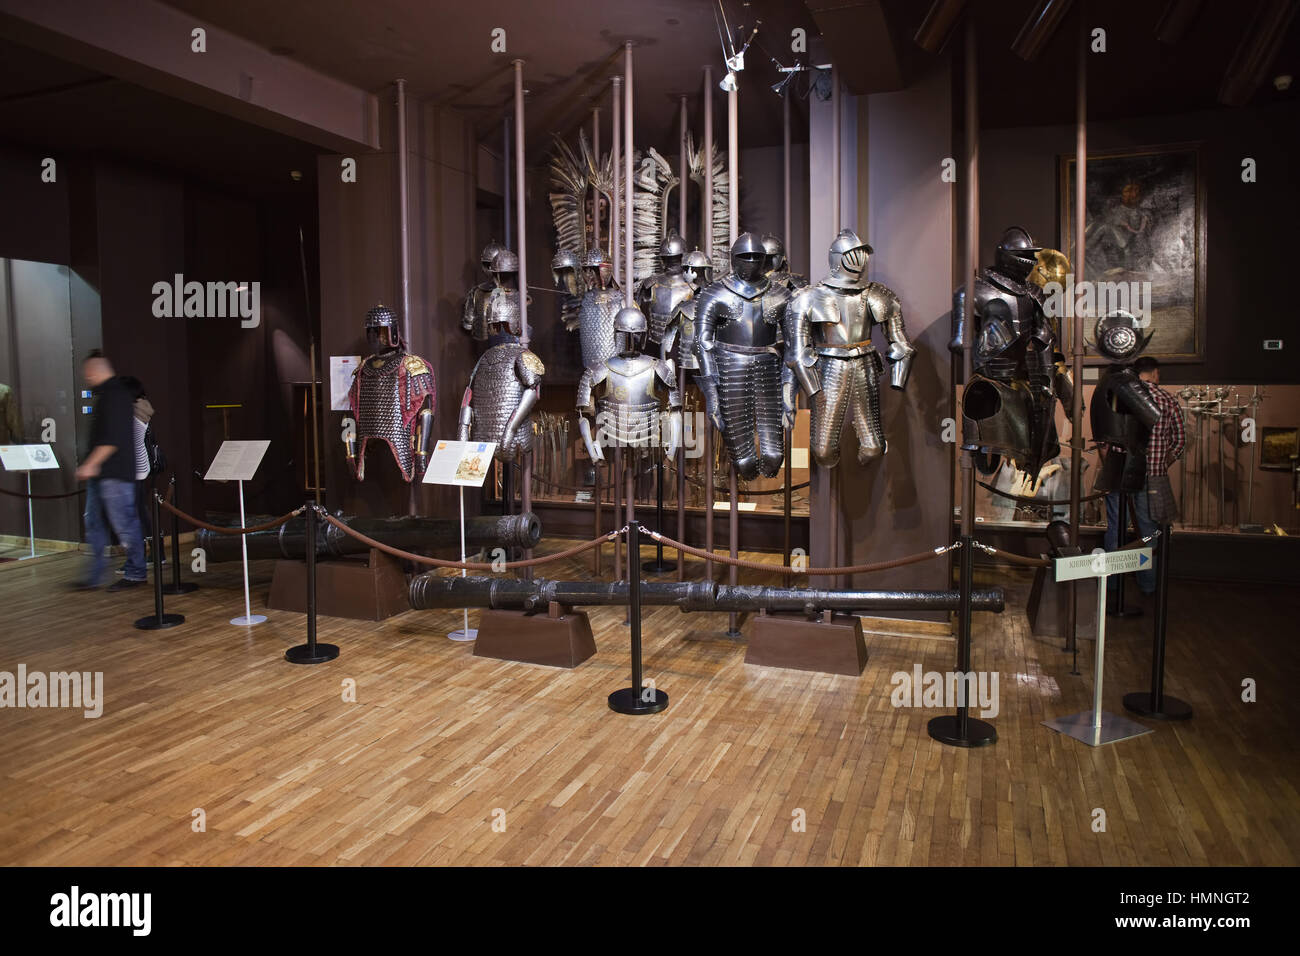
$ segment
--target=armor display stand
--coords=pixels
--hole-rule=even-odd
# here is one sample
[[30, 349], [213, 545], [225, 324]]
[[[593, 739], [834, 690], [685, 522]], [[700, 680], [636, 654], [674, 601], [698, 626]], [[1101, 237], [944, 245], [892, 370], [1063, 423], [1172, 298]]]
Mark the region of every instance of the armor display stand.
[[[664, 497], [663, 480], [664, 474], [662, 457], [656, 457], [656, 531], [661, 535], [664, 531]], [[654, 560], [645, 562], [642, 566], [642, 570], [651, 573], [664, 573], [675, 570], [678, 566], [677, 562], [664, 560], [662, 540], [658, 540], [656, 544], [656, 556]]]
[[161, 512], [156, 493], [155, 492], [153, 508], [154, 542], [153, 555], [155, 614], [135, 620], [134, 625], [137, 629], [148, 630], [166, 629], [183, 623], [186, 618], [182, 615], [165, 613], [163, 603], [162, 572], [162, 549]]
[[[686, 507], [685, 503], [687, 492], [685, 442], [676, 455], [677, 478], [677, 537], [679, 541], [686, 541]], [[686, 413], [685, 406], [687, 390], [685, 368], [679, 370], [679, 393], [682, 397], [683, 405], [683, 417]], [[684, 552], [679, 551], [677, 561], [677, 581], [685, 581], [685, 572], [686, 556]]]
[[[603, 492], [601, 478], [601, 463], [593, 460], [594, 488], [594, 538], [598, 539], [601, 537], [603, 501]], [[593, 548], [593, 572], [598, 578], [602, 571], [602, 559], [603, 543]]]
[[27, 494], [27, 507], [29, 523], [29, 554], [18, 559], [25, 560], [37, 557], [34, 528], [34, 515], [31, 474], [32, 470], [51, 470], [58, 469], [59, 465], [51, 447], [47, 444], [7, 446], [0, 459], [6, 471], [23, 471], [25, 475]]
[[[734, 463], [730, 466], [729, 479], [730, 506], [729, 511], [729, 555], [734, 560], [738, 558], [739, 529], [738, 494], [738, 479]], [[738, 640], [743, 636], [738, 627], [738, 613], [733, 611], [729, 615], [726, 637], [733, 640]], [[729, 567], [729, 582], [734, 588], [738, 583], [738, 567], [734, 564]]]
[[1094, 747], [1154, 732], [1149, 728], [1121, 716], [1102, 711], [1107, 590], [1107, 582], [1110, 575], [1136, 571], [1151, 560], [1150, 548], [1106, 553], [1099, 551], [1089, 555], [1057, 559], [1055, 568], [1057, 581], [1097, 577], [1096, 638], [1094, 654], [1094, 681], [1093, 704], [1091, 710], [1042, 722], [1045, 726]]
[[[1130, 497], [1127, 492], [1119, 491], [1117, 549], [1122, 549], [1127, 544], [1130, 519], [1129, 509]], [[1125, 580], [1122, 575], [1117, 582], [1115, 599], [1113, 603], [1113, 610], [1107, 610], [1108, 615], [1114, 617], [1131, 617], [1140, 616], [1144, 613], [1141, 607], [1127, 607], [1125, 599]]]
[[[785, 460], [784, 468], [785, 482], [783, 509], [783, 545], [784, 563], [789, 567], [792, 560], [791, 535], [792, 505], [792, 429], [787, 429], [784, 448]], [[792, 586], [792, 575], [787, 572], [784, 576], [784, 583], [786, 587]]]
[[[251, 626], [267, 621], [266, 615], [252, 615], [251, 606], [247, 549], [247, 538], [246, 534], [241, 533], [242, 565], [245, 612], [243, 616], [232, 618], [230, 623], [237, 626]], [[238, 486], [240, 517], [240, 526], [245, 528], [245, 511], [243, 489], [243, 480], [238, 480]]]
[[[468, 608], [463, 608], [463, 627], [448, 633], [448, 638], [453, 641], [462, 642], [470, 642], [477, 640], [478, 630], [469, 628], [468, 615]], [[464, 486], [458, 486], [460, 526], [460, 559], [463, 565], [467, 559], [465, 531]], [[461, 577], [465, 577], [468, 569], [461, 567]]]
[[285, 660], [292, 663], [311, 665], [335, 659], [339, 656], [339, 647], [333, 644], [317, 642], [317, 524], [315, 512], [316, 501], [308, 498], [304, 512], [306, 516], [306, 602], [307, 640], [305, 644], [292, 647], [285, 652]]
[[1160, 528], [1156, 554], [1157, 589], [1153, 641], [1152, 682], [1150, 692], [1135, 692], [1124, 695], [1123, 701], [1125, 709], [1142, 717], [1167, 720], [1183, 720], [1192, 717], [1192, 707], [1185, 702], [1164, 693], [1164, 668], [1168, 597], [1169, 555], [1171, 548], [1172, 525], [1165, 525]]
[[[191, 582], [182, 582], [180, 576], [179, 517], [173, 512], [172, 517], [171, 539], [172, 549], [172, 583], [164, 588], [164, 593], [168, 595], [178, 595], [192, 592], [199, 589], [199, 584]], [[173, 474], [169, 479], [169, 486], [172, 491], [172, 501], [175, 502], [175, 477]]]
[[[613, 508], [613, 523], [617, 524], [618, 517], [623, 505], [622, 498], [623, 475], [624, 465], [621, 445], [615, 445], [610, 484], [611, 496]], [[621, 538], [616, 538], [614, 542], [615, 580], [623, 580]]]
[[[639, 561], [629, 561], [630, 577], [628, 614], [631, 625], [630, 654], [631, 660], [631, 686], [614, 691], [608, 696], [608, 704], [611, 710], [626, 715], [646, 715], [661, 712], [667, 708], [669, 700], [667, 694], [653, 685], [645, 688], [643, 675], [640, 576]], [[639, 529], [634, 520], [629, 519], [628, 537], [629, 541], [629, 552], [639, 552]]]

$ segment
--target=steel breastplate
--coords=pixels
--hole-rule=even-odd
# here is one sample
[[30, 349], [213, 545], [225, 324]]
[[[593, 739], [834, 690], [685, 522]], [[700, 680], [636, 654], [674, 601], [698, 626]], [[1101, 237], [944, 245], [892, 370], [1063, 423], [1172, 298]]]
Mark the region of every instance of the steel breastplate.
[[1131, 454], [1138, 453], [1144, 455], [1150, 431], [1134, 415], [1116, 407], [1120, 402], [1117, 393], [1120, 387], [1138, 381], [1137, 376], [1127, 369], [1116, 371], [1107, 370], [1101, 377], [1094, 391], [1089, 410], [1093, 436], [1094, 440], [1118, 446]]
[[679, 274], [662, 274], [653, 278], [649, 287], [648, 336], [651, 342], [656, 344], [661, 343], [666, 326], [678, 307], [693, 295], [693, 287]]
[[697, 299], [690, 299], [682, 304], [679, 308], [677, 354], [677, 363], [680, 368], [691, 370], [698, 369], [699, 365], [695, 350], [695, 318]]
[[962, 394], [963, 447], [1002, 455], [1015, 460], [1022, 469], [1035, 477], [1044, 463], [1057, 455], [1060, 451], [1051, 414], [1051, 396], [1034, 395], [1023, 383], [1015, 382], [1008, 383], [976, 375]]
[[597, 401], [599, 424], [608, 441], [621, 445], [647, 445], [657, 424], [661, 403], [657, 392], [655, 361], [648, 356], [639, 355], [629, 358], [616, 356], [607, 361], [607, 376], [603, 384], [603, 393]]
[[732, 347], [765, 349], [776, 345], [780, 340], [779, 318], [773, 322], [773, 311], [769, 309], [765, 312], [765, 297], [760, 294], [752, 298], [743, 297], [729, 288], [722, 298], [723, 306], [719, 313], [719, 320], [715, 327], [715, 342], [722, 348]]

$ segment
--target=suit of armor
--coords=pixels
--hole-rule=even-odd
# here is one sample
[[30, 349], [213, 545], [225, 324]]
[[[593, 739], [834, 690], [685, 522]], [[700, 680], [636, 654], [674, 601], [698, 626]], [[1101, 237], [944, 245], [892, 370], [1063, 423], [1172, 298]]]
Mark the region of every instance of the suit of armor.
[[683, 263], [685, 244], [677, 234], [673, 233], [660, 245], [659, 254], [664, 270], [651, 276], [642, 283], [637, 291], [637, 304], [648, 319], [648, 337], [651, 344], [660, 345], [664, 338], [666, 330], [679, 306], [694, 295], [695, 289], [685, 277]]
[[1099, 353], [1115, 362], [1102, 371], [1094, 391], [1090, 411], [1093, 440], [1106, 445], [1106, 451], [1096, 484], [1096, 490], [1133, 492], [1142, 491], [1146, 483], [1146, 452], [1151, 429], [1161, 418], [1160, 410], [1138, 375], [1127, 363], [1138, 356], [1149, 340], [1141, 337], [1136, 318], [1126, 312], [1117, 312], [1098, 320], [1096, 331], [1096, 346]]
[[[592, 461], [604, 460], [603, 445], [618, 445], [633, 453], [648, 450], [652, 445], [663, 444], [666, 458], [675, 458], [681, 437], [680, 396], [677, 390], [675, 369], [671, 360], [657, 359], [639, 352], [637, 338], [645, 334], [647, 321], [639, 310], [629, 307], [620, 310], [616, 317], [617, 353], [584, 371], [579, 383], [576, 402], [579, 415], [579, 430]], [[594, 417], [598, 434], [593, 438], [591, 426]], [[665, 421], [663, 414], [665, 403], [669, 412]]]
[[685, 257], [683, 275], [690, 287], [690, 295], [678, 303], [668, 320], [661, 346], [661, 357], [675, 359], [677, 367], [693, 371], [699, 368], [695, 347], [695, 317], [700, 289], [712, 282], [712, 267], [707, 258], [700, 250], [696, 249]]
[[465, 301], [462, 312], [462, 328], [471, 334], [474, 339], [481, 341], [487, 341], [489, 334], [485, 311], [488, 297], [496, 286], [492, 271], [494, 259], [499, 252], [505, 251], [503, 246], [493, 240], [483, 250], [481, 256], [481, 267], [487, 277], [470, 291]]
[[776, 476], [784, 459], [781, 405], [784, 375], [782, 356], [782, 317], [790, 295], [784, 287], [772, 287], [766, 276], [765, 257], [759, 236], [744, 232], [732, 246], [732, 272], [702, 290], [695, 311], [696, 355], [699, 366], [697, 380], [704, 394], [708, 414], [720, 431], [738, 477], [745, 479]]
[[767, 266], [769, 274], [769, 281], [774, 285], [783, 286], [792, 294], [809, 285], [808, 278], [790, 271], [783, 241], [773, 234], [766, 234], [761, 238], [767, 258]]
[[588, 250], [583, 262], [587, 289], [582, 298], [578, 313], [578, 324], [583, 368], [589, 368], [600, 365], [617, 351], [614, 333], [614, 317], [624, 304], [624, 298], [616, 283], [612, 282], [612, 263], [600, 249]]
[[425, 360], [406, 351], [396, 328], [396, 315], [380, 304], [366, 315], [367, 338], [377, 350], [361, 362], [354, 373], [348, 402], [355, 422], [355, 438], [349, 440], [347, 452], [358, 481], [365, 479], [365, 453], [368, 441], [373, 438], [387, 443], [407, 483], [419, 479], [424, 473], [430, 448], [436, 398], [433, 370]]
[[820, 467], [837, 466], [846, 415], [850, 415], [859, 442], [858, 461], [864, 465], [884, 454], [887, 448], [881, 421], [880, 390], [885, 371], [883, 360], [870, 341], [874, 324], [882, 325], [889, 343], [890, 387], [899, 390], [905, 388], [915, 350], [908, 341], [898, 295], [880, 283], [865, 281], [865, 269], [872, 248], [849, 230], [843, 230], [832, 244], [828, 258], [832, 273], [819, 284], [796, 291], [787, 312], [787, 363], [793, 374], [793, 382], [787, 382], [784, 405], [787, 428], [793, 424], [795, 408], [795, 384], [810, 397], [810, 451]]
[[585, 287], [582, 271], [581, 261], [578, 255], [570, 249], [560, 249], [552, 259], [552, 275], [555, 288], [561, 293], [561, 317], [566, 331], [573, 331], [579, 328], [579, 310]]
[[[1041, 283], [1064, 277], [1070, 266], [1061, 253], [1037, 247], [1023, 228], [1008, 228], [998, 247], [995, 267], [981, 271], [973, 286], [973, 377], [962, 393], [963, 448], [1013, 459], [1024, 472], [1034, 478], [1045, 463], [1061, 453], [1055, 426], [1055, 403], [1059, 397], [1069, 415], [1072, 386], [1059, 346], [1055, 327], [1043, 309], [1045, 298]], [[965, 286], [954, 294], [952, 352], [960, 354], [967, 337], [963, 311]], [[997, 462], [989, 462], [980, 469], [991, 473]]]

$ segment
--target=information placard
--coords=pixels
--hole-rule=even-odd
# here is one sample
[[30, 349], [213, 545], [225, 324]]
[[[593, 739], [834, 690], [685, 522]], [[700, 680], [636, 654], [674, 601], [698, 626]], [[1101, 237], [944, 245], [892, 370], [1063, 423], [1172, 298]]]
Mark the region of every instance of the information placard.
[[0, 461], [7, 471], [25, 471], [51, 469], [57, 469], [59, 465], [51, 446], [47, 444], [0, 446]]
[[449, 440], [439, 440], [435, 445], [423, 478], [423, 483], [459, 486], [481, 487], [490, 471], [496, 446], [496, 442], [480, 442]]
[[330, 409], [336, 411], [350, 411], [349, 396], [354, 373], [360, 364], [362, 357], [358, 355], [350, 356], [329, 356]]
[[226, 440], [221, 446], [204, 477], [208, 481], [247, 481], [252, 479], [270, 443], [270, 440], [254, 440], [242, 441]]
[[1055, 576], [1057, 582], [1093, 577], [1099, 577], [1114, 574], [1134, 572], [1149, 568], [1152, 563], [1152, 549], [1146, 548], [1090, 554], [1055, 559]]

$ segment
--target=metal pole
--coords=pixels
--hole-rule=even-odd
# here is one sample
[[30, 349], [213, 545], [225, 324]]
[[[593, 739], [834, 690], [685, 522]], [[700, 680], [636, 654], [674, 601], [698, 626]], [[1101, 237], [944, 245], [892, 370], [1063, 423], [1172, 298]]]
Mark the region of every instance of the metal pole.
[[31, 474], [31, 470], [26, 470], [27, 503], [29, 515], [29, 557], [36, 557], [35, 539], [34, 530], [34, 513], [32, 493]]
[[[610, 484], [613, 507], [613, 523], [617, 523], [617, 519], [621, 510], [624, 468], [622, 450], [622, 445], [615, 445], [613, 467]], [[614, 542], [615, 550], [615, 580], [623, 580], [621, 538], [616, 538]]]
[[[521, 505], [521, 515], [530, 512], [532, 505], [532, 494], [533, 472], [534, 450], [530, 448], [523, 457], [522, 470]], [[532, 568], [521, 568], [521, 577], [526, 580], [532, 579]], [[533, 553], [531, 548], [526, 548], [523, 552], [524, 560], [531, 560]]]
[[[628, 715], [645, 715], [660, 712], [668, 706], [668, 695], [657, 688], [643, 688], [644, 680], [642, 655], [641, 598], [641, 584], [638, 561], [634, 560], [630, 562], [631, 574], [628, 591], [628, 621], [631, 627], [630, 642], [631, 674], [631, 686], [611, 693], [608, 698], [608, 706], [616, 712]], [[629, 551], [639, 551], [640, 531], [634, 520], [629, 523]]]
[[[785, 435], [784, 462], [784, 471], [785, 481], [784, 496], [783, 547], [784, 563], [789, 567], [792, 557], [791, 541], [792, 521], [792, 430], [787, 430]], [[792, 583], [792, 575], [788, 573], [784, 577], [785, 586], [789, 587]]]
[[[782, 92], [783, 116], [783, 236], [787, 257], [787, 269], [791, 245], [791, 129], [789, 85]], [[783, 546], [784, 562], [788, 567], [791, 562], [792, 481], [793, 426], [785, 434], [784, 462], [785, 488], [783, 499]], [[792, 576], [787, 574], [784, 579], [786, 586], [792, 585]]]
[[[1087, 160], [1087, 70], [1086, 63], [1089, 35], [1081, 4], [1078, 16], [1078, 32], [1076, 56], [1076, 184], [1074, 200], [1075, 248], [1074, 271], [1081, 283], [1085, 278], [1085, 235]], [[1076, 300], [1074, 307], [1071, 342], [1073, 383], [1071, 409], [1071, 458], [1069, 540], [1072, 547], [1078, 547], [1082, 491], [1083, 415], [1083, 338], [1084, 318]], [[1078, 593], [1077, 582], [1072, 580], [1068, 585], [1066, 612], [1067, 650], [1077, 653], [1077, 619]]]
[[[706, 65], [704, 72], [703, 108], [704, 112], [703, 127], [704, 173], [705, 177], [704, 194], [701, 199], [701, 216], [704, 239], [704, 249], [711, 265], [715, 265], [713, 235], [713, 150], [712, 69]], [[704, 432], [705, 483], [705, 527], [706, 549], [711, 555], [715, 546], [714, 512], [715, 489], [714, 484], [714, 427], [705, 415]], [[712, 559], [707, 559], [705, 570], [706, 580], [713, 580], [714, 566]]]
[[[592, 248], [600, 248], [600, 220], [599, 216], [600, 192], [594, 184], [591, 188], [592, 196], [593, 235]], [[592, 136], [594, 161], [598, 169], [600, 165], [600, 115], [598, 107], [592, 107]], [[584, 238], [586, 233], [584, 228]]]
[[162, 543], [160, 499], [155, 491], [153, 503], [153, 520], [154, 542], [153, 548], [154, 580], [154, 614], [136, 620], [133, 625], [140, 630], [154, 630], [170, 628], [184, 622], [184, 615], [164, 613], [162, 579]]
[[687, 108], [687, 97], [683, 94], [680, 98], [679, 133], [679, 195], [678, 199], [679, 221], [679, 231], [685, 243], [687, 235], [688, 201], [687, 193], [689, 181], [689, 172], [687, 148], [688, 115]]
[[[601, 479], [602, 463], [596, 460], [592, 460], [594, 476], [594, 538], [601, 538], [603, 498], [603, 492]], [[593, 573], [597, 576], [601, 575], [603, 543], [593, 548]]]
[[[518, 273], [521, 327], [520, 343], [527, 347], [530, 340], [530, 328], [528, 319], [526, 213], [525, 171], [524, 148], [525, 130], [524, 123], [523, 60], [517, 58], [514, 62], [515, 131], [516, 230], [518, 237], [518, 251], [519, 269]], [[526, 480], [524, 495], [528, 496]]]
[[401, 305], [401, 327], [404, 341], [410, 344], [410, 294], [409, 285], [410, 267], [409, 244], [407, 133], [406, 114], [406, 81], [400, 78], [396, 81], [397, 93], [397, 133], [399, 205], [399, 247]]
[[[611, 171], [613, 184], [610, 232], [610, 257], [613, 267], [613, 279], [617, 284], [620, 280], [621, 271], [618, 251], [621, 225], [620, 219], [621, 199], [620, 141], [622, 114], [622, 103], [621, 94], [622, 78], [615, 75], [612, 79], [613, 88], [612, 99], [612, 118]], [[617, 488], [618, 481], [616, 478], [612, 487]], [[615, 521], [618, 516], [615, 510]], [[618, 546], [616, 541], [616, 555]]]
[[512, 194], [511, 159], [512, 152], [511, 143], [511, 116], [508, 114], [503, 117], [503, 150], [502, 154], [504, 187], [503, 197], [504, 240], [506, 248], [511, 248], [513, 244], [512, 220], [511, 216]]
[[[689, 169], [689, 161], [687, 149], [688, 121], [687, 97], [683, 94], [680, 98], [679, 133], [679, 195], [678, 199], [679, 219], [679, 230], [684, 242], [687, 236]], [[684, 542], [686, 533], [686, 498], [687, 488], [685, 447], [678, 448], [676, 459], [677, 481], [677, 540]], [[679, 360], [678, 367], [679, 394], [683, 403], [683, 417], [687, 414], [685, 406], [687, 391], [687, 377], [685, 369]], [[679, 551], [677, 558], [677, 581], [685, 581], [686, 553]]]
[[340, 655], [338, 645], [317, 642], [317, 582], [316, 578], [317, 558], [317, 525], [316, 502], [309, 498], [303, 511], [306, 518], [306, 533], [307, 643], [289, 648], [285, 653], [285, 659], [291, 663], [306, 664], [316, 664], [335, 659]]
[[[728, 181], [730, 222], [729, 227], [729, 242], [735, 244], [739, 234], [738, 143], [738, 90], [733, 89], [728, 92]], [[734, 462], [730, 466], [729, 484], [730, 498], [729, 521], [729, 554], [734, 561], [738, 556], [739, 527], [738, 496], [738, 481]], [[741, 636], [738, 627], [738, 615], [733, 611], [729, 616], [727, 636], [735, 638]], [[729, 567], [729, 583], [734, 586], [738, 583], [738, 569], [734, 564]]]
[[624, 238], [625, 250], [625, 276], [624, 289], [625, 307], [633, 307], [633, 269], [634, 241], [633, 188], [633, 77], [632, 42], [626, 42], [624, 55], [625, 69], [623, 130], [624, 134], [624, 166], [625, 200], [627, 211], [627, 219]]
[[1162, 719], [1176, 720], [1187, 719], [1192, 716], [1192, 708], [1185, 702], [1164, 693], [1164, 673], [1169, 571], [1169, 555], [1171, 548], [1172, 525], [1163, 525], [1156, 546], [1156, 559], [1157, 587], [1151, 685], [1149, 693], [1137, 692], [1126, 694], [1123, 699], [1125, 708], [1141, 716]]
[[[169, 595], [176, 595], [190, 593], [200, 588], [198, 584], [191, 582], [181, 582], [180, 567], [181, 562], [179, 540], [179, 518], [174, 512], [171, 519], [171, 538], [173, 567], [172, 572], [172, 582], [163, 592]], [[173, 474], [169, 479], [169, 486], [172, 490], [172, 501], [175, 502], [175, 477]]]
[[1098, 577], [1098, 589], [1096, 614], [1097, 626], [1096, 643], [1094, 657], [1094, 684], [1092, 729], [1095, 735], [1100, 734], [1105, 638], [1106, 598], [1108, 575], [1104, 574]]
[[831, 196], [832, 210], [832, 229], [837, 235], [841, 228], [840, 188], [841, 176], [841, 98], [837, 69], [832, 66], [832, 105], [833, 109], [832, 130], [832, 170], [831, 174], [832, 186]]

